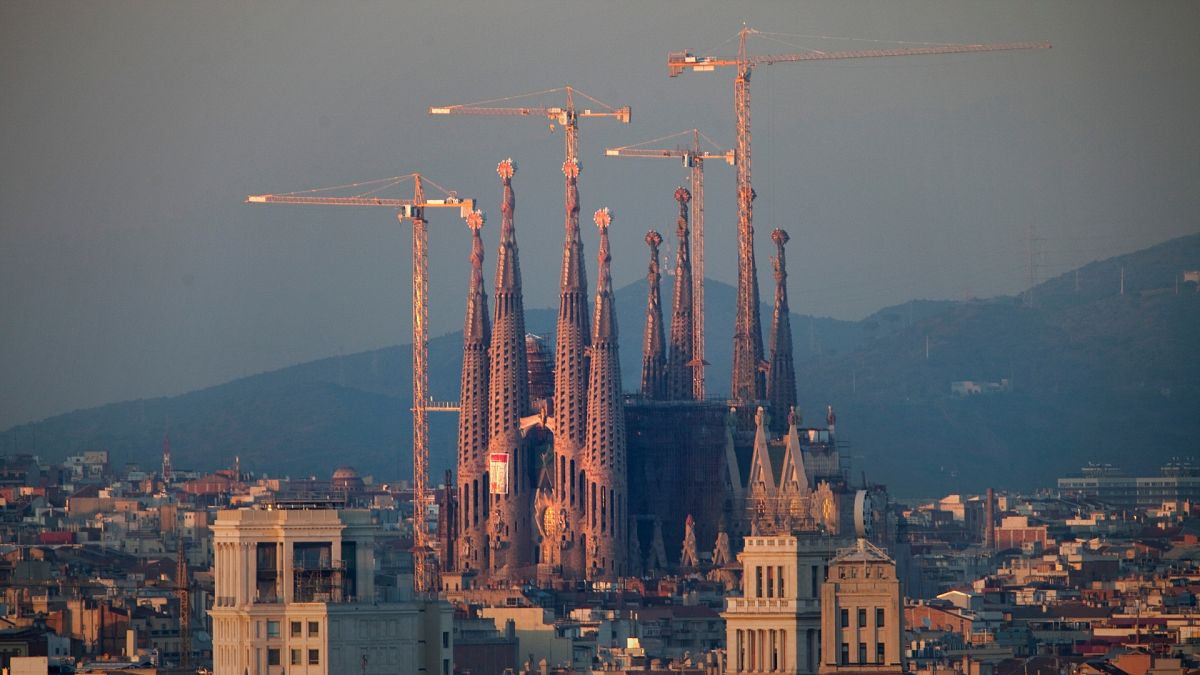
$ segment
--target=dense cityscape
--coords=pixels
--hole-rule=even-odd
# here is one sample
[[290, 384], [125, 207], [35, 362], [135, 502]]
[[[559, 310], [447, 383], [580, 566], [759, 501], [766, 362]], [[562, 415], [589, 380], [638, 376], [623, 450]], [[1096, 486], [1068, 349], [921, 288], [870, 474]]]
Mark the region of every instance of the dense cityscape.
[[[804, 288], [807, 315], [796, 314], [796, 273], [834, 250], [817, 250], [818, 219], [798, 194], [773, 145], [799, 135], [809, 109], [775, 116], [769, 103], [792, 72], [832, 62], [877, 64], [880, 80], [1007, 79], [1006, 60], [1051, 61], [1059, 46], [1005, 25], [1001, 41], [877, 39], [774, 31], [794, 23], [772, 5], [766, 27], [748, 23], [711, 49], [655, 50], [657, 74], [684, 92], [707, 72], [728, 98], [688, 100], [688, 125], [721, 124], [718, 144], [699, 127], [602, 150], [589, 134], [634, 120], [623, 90], [599, 89], [615, 106], [570, 85], [467, 103], [451, 67], [418, 86], [410, 73], [403, 86], [422, 109], [394, 115], [414, 146], [407, 175], [289, 192], [254, 192], [265, 159], [221, 166], [186, 189], [209, 202], [234, 201], [212, 176], [232, 174], [243, 225], [261, 223], [349, 206], [403, 231], [403, 275], [370, 278], [402, 301], [383, 310], [351, 299], [335, 268], [281, 244], [217, 247], [196, 258], [211, 277], [181, 276], [181, 290], [137, 281], [138, 302], [192, 303], [194, 287], [228, 281], [246, 300], [238, 399], [211, 373], [189, 393], [131, 400], [37, 418], [36, 410], [70, 410], [90, 371], [129, 345], [65, 310], [47, 319], [40, 282], [13, 284], [24, 308], [0, 312], [27, 339], [2, 341], [6, 429], [0, 429], [0, 675], [119, 673], [147, 675], [699, 675], [790, 673], [805, 675], [1200, 675], [1200, 463], [1196, 463], [1200, 250], [1192, 212], [1145, 236], [1130, 222], [1101, 248], [1075, 233], [1073, 259], [1052, 269], [1041, 250], [1055, 226], [1021, 222], [1022, 282], [990, 285], [972, 272], [949, 281], [995, 294], [887, 305], [897, 277], [874, 277], [865, 261], [833, 292], [875, 303], [858, 323], [819, 316], [810, 305], [829, 288]], [[380, 349], [351, 353], [318, 341], [316, 362], [280, 346], [318, 323], [356, 322], [402, 308], [404, 358], [380, 366]], [[624, 197], [633, 175], [614, 174], [585, 210], [580, 194], [598, 157], [671, 160], [677, 174], [643, 202]], [[1029, 121], [995, 132], [1018, 105], [990, 92], [942, 134], [959, 144], [995, 133], [998, 147], [1019, 144]], [[855, 188], [834, 211], [873, 191], [896, 203], [912, 190], [962, 228], [990, 209], [913, 180]], [[262, 263], [329, 280], [329, 307], [311, 297], [295, 305], [232, 270]], [[158, 350], [203, 372], [206, 342], [229, 353], [227, 336], [202, 312]], [[982, 156], [946, 160], [961, 175], [994, 163], [1008, 202], [1056, 192], [1025, 177], [1022, 159], [993, 162]], [[889, 212], [835, 264], [851, 269], [868, 246], [885, 258], [919, 227]], [[504, 153], [440, 163], [441, 148], [492, 142], [531, 120], [545, 127], [560, 155], [516, 134]], [[270, 179], [317, 183], [334, 174], [319, 166], [335, 145], [366, 155], [381, 142], [313, 140], [305, 160]], [[282, 27], [263, 42], [306, 43], [301, 28], [323, 25], [296, 6], [296, 16], [251, 16], [257, 29]], [[3, 71], [35, 98], [48, 77], [23, 32], [20, 65]], [[234, 40], [196, 62], [196, 72], [223, 72], [207, 95], [216, 100], [243, 68], [213, 66]], [[221, 125], [180, 104], [162, 118], [222, 139]], [[958, 265], [984, 269], [993, 250], [946, 248], [945, 278]], [[114, 371], [121, 380], [157, 369], [150, 340]], [[59, 9], [0, 8], [45, 32]], [[266, 96], [246, 98], [234, 117], [268, 119]], [[74, 294], [105, 277], [72, 276], [67, 262], [61, 286]], [[358, 100], [363, 81], [342, 80], [329, 100]], [[249, 89], [286, 91], [269, 66]], [[129, 182], [155, 194], [170, 168]], [[348, 248], [376, 240], [349, 227], [336, 234]], [[524, 67], [483, 79], [504, 92]], [[95, 332], [82, 351], [52, 335]], [[406, 24], [432, 52], [448, 44]], [[314, 139], [341, 122], [318, 113]], [[424, 173], [429, 166], [454, 176], [447, 188]], [[758, 174], [751, 173], [751, 108], [755, 125]], [[280, 364], [308, 373], [298, 381], [279, 375]], [[161, 72], [193, 72], [182, 56]], [[170, 196], [141, 199], [165, 214]], [[4, 209], [1, 235], [20, 219]], [[153, 152], [172, 143], [147, 132]], [[1045, 125], [1062, 136], [1075, 119]], [[282, 132], [260, 146], [293, 144]], [[113, 308], [122, 325], [146, 326]], [[195, 252], [172, 240], [180, 261]], [[615, 67], [596, 80], [628, 78]], [[185, 18], [182, 5], [159, 20]]]

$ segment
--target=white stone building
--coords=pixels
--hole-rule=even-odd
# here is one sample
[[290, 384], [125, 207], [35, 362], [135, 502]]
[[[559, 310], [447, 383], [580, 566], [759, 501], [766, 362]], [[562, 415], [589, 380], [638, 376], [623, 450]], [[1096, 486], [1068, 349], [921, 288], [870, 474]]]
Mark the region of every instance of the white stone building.
[[214, 671], [216, 675], [304, 675], [397, 673], [448, 675], [452, 672], [452, 607], [436, 600], [409, 599], [398, 602], [377, 602], [375, 586], [375, 540], [383, 534], [368, 511], [327, 509], [242, 509], [222, 511], [213, 526], [215, 597], [212, 611]]
[[820, 591], [827, 574], [827, 562], [845, 541], [822, 535], [746, 536], [744, 550], [737, 556], [743, 568], [741, 597], [728, 597], [722, 616], [726, 623], [727, 673], [816, 673], [818, 668], [821, 624]]

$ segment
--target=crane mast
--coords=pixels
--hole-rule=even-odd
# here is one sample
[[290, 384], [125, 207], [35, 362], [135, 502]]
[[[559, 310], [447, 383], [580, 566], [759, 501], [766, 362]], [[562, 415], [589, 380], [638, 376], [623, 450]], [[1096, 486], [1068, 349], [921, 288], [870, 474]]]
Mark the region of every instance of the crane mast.
[[[526, 94], [482, 101], [478, 103], [429, 107], [429, 113], [435, 115], [514, 116], [544, 117], [563, 127], [564, 135], [564, 162], [562, 168], [565, 179], [565, 191], [567, 230], [578, 229], [578, 200], [576, 192], [577, 181], [580, 170], [578, 159], [578, 119], [609, 117], [625, 124], [630, 122], [631, 112], [629, 107], [613, 108], [568, 85], [564, 87]], [[507, 101], [560, 92], [565, 95], [565, 105], [548, 107], [504, 107], [484, 106], [480, 104]], [[604, 110], [578, 109], [575, 104], [576, 93], [604, 108]]]
[[[398, 209], [397, 219], [402, 225], [406, 218], [412, 222], [412, 416], [414, 528], [414, 590], [423, 594], [435, 591], [437, 571], [426, 525], [428, 490], [428, 416], [430, 401], [428, 385], [428, 223], [424, 214], [426, 208], [457, 208], [464, 219], [478, 214], [474, 209], [475, 200], [459, 198], [455, 192], [445, 190], [417, 173], [369, 182], [283, 194], [251, 195], [246, 198], [246, 203], [358, 206], [375, 206]], [[374, 195], [409, 178], [413, 181], [413, 199], [382, 198]], [[339, 197], [320, 194], [326, 191], [360, 187], [372, 188], [358, 195]], [[426, 199], [424, 188], [425, 181], [438, 188], [447, 196], [437, 199]]]
[[[700, 145], [701, 134], [697, 128], [638, 144], [606, 149], [605, 156], [648, 158], [661, 158], [680, 159], [690, 170], [692, 249], [691, 261], [693, 276], [692, 288], [693, 298], [693, 363], [693, 399], [702, 400], [706, 397], [705, 366], [709, 365], [705, 358], [705, 316], [704, 171], [705, 159], [719, 159], [730, 165], [735, 165], [735, 151], [705, 152]], [[691, 146], [687, 148], [663, 149], [648, 149], [640, 146], [691, 133]]]
[[951, 44], [832, 52], [812, 51], [789, 54], [754, 56], [748, 54], [746, 43], [748, 36], [759, 32], [744, 25], [739, 32], [738, 52], [735, 58], [698, 56], [687, 51], [671, 52], [668, 56], [668, 72], [673, 78], [685, 70], [712, 71], [719, 67], [735, 67], [734, 102], [736, 126], [736, 151], [739, 272], [731, 396], [740, 403], [761, 400], [765, 392], [762, 374], [764, 364], [761, 332], [758, 316], [758, 291], [753, 246], [753, 201], [756, 196], [752, 186], [750, 82], [754, 67], [787, 62], [836, 60], [1038, 49], [1050, 48], [1050, 44], [1033, 42], [982, 44]]

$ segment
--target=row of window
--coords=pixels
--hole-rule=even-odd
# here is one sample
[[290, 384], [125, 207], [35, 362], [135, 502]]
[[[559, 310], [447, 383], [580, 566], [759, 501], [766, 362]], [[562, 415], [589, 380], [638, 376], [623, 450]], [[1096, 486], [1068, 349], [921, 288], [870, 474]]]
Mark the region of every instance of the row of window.
[[[278, 648], [268, 648], [267, 653], [267, 666], [277, 666], [281, 665], [281, 650]], [[304, 650], [300, 649], [291, 649], [289, 664], [295, 666], [304, 665]], [[307, 665], [320, 665], [320, 649], [307, 649]]]
[[[867, 659], [867, 643], [863, 642], [858, 642], [858, 660], [854, 663], [863, 664], [870, 663], [881, 664], [885, 662], [885, 644], [878, 641], [875, 645], [875, 660], [870, 662]], [[845, 665], [851, 663], [849, 659], [850, 654], [849, 649], [849, 643], [842, 642], [838, 665]]]
[[[859, 608], [857, 611], [857, 628], [867, 628], [867, 608]], [[875, 610], [875, 628], [885, 628], [885, 614], [884, 609], [876, 607]], [[850, 628], [849, 610], [843, 607], [840, 611], [840, 624], [842, 628]]]
[[[276, 638], [280, 637], [280, 621], [266, 621], [266, 637], [271, 638]], [[290, 621], [290, 636], [294, 638], [299, 638], [304, 637], [303, 630], [304, 626], [302, 621]], [[308, 637], [319, 637], [320, 633], [320, 623], [317, 621], [307, 621]]]

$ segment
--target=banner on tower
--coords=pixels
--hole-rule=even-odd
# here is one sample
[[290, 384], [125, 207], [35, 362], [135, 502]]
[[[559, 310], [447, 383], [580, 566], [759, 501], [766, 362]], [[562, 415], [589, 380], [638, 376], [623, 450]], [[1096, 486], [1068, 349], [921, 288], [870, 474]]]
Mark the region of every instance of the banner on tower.
[[489, 454], [489, 478], [491, 495], [508, 495], [508, 473], [509, 453], [498, 452]]

